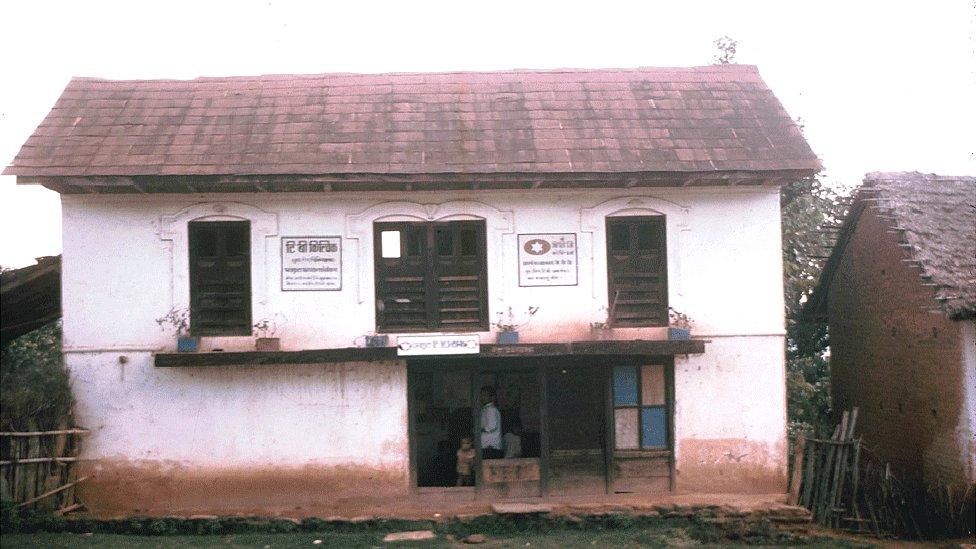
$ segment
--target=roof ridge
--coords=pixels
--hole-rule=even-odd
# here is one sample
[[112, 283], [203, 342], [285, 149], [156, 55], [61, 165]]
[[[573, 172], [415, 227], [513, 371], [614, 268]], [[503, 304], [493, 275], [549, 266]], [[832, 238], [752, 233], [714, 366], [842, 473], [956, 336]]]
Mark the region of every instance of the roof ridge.
[[571, 74], [611, 73], [620, 74], [663, 73], [704, 73], [713, 72], [732, 73], [736, 72], [758, 74], [758, 66], [750, 64], [718, 64], [687, 67], [659, 67], [645, 66], [633, 67], [575, 68], [569, 67], [536, 69], [530, 68], [520, 68], [478, 71], [459, 70], [455, 71], [400, 71], [376, 72], [277, 73], [249, 75], [201, 76], [190, 78], [152, 78], [118, 79], [88, 76], [71, 76], [71, 82], [179, 82], [184, 83], [201, 82], [266, 80], [288, 79], [297, 80], [310, 80], [334, 77], [346, 78], [350, 77], [415, 76], [446, 76], [457, 75], [472, 76], [476, 75]]
[[862, 180], [866, 184], [876, 181], [884, 181], [903, 180], [906, 178], [923, 178], [927, 180], [938, 181], [976, 181], [976, 176], [964, 175], [946, 175], [913, 171], [895, 171], [891, 172], [867, 172]]

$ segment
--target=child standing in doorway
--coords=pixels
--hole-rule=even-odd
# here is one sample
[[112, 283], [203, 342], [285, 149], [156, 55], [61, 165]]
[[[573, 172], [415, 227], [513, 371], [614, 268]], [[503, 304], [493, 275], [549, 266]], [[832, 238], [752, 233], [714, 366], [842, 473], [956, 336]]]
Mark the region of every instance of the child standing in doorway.
[[476, 454], [470, 437], [465, 437], [460, 440], [460, 447], [457, 451], [457, 463], [456, 467], [457, 477], [456, 486], [474, 486], [473, 470], [473, 466]]

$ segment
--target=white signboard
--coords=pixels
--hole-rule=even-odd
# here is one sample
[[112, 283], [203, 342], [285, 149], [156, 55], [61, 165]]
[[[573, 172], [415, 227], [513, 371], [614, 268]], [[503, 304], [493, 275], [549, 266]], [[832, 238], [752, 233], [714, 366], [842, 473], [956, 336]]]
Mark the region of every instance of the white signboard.
[[341, 291], [341, 236], [283, 236], [281, 240], [281, 291]]
[[402, 356], [435, 355], [476, 354], [480, 352], [480, 336], [476, 334], [443, 334], [435, 335], [397, 336], [397, 355]]
[[578, 261], [576, 234], [518, 234], [519, 286], [525, 287], [538, 286], [574, 286], [578, 284]]

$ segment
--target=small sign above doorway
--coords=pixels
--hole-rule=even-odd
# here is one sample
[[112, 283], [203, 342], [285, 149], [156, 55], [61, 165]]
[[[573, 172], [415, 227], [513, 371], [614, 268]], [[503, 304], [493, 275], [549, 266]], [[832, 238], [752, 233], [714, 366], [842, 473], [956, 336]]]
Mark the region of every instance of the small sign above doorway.
[[421, 335], [397, 336], [397, 356], [452, 355], [457, 354], [478, 354], [480, 350], [480, 336], [476, 334], [440, 334], [436, 335]]

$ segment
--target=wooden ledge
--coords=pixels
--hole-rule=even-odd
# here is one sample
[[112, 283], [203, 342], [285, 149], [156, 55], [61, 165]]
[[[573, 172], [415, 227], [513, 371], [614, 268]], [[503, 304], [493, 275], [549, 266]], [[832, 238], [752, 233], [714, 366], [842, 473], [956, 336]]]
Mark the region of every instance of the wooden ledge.
[[418, 359], [428, 360], [447, 359], [474, 359], [514, 357], [597, 356], [666, 356], [700, 354], [704, 353], [704, 340], [662, 341], [635, 340], [631, 341], [578, 341], [567, 343], [528, 343], [512, 345], [482, 344], [479, 354], [406, 357], [398, 357], [396, 347], [362, 348], [358, 347], [314, 350], [260, 352], [256, 351], [236, 352], [170, 353], [155, 353], [153, 364], [157, 367], [177, 367], [287, 365], [351, 362], [369, 362]]

